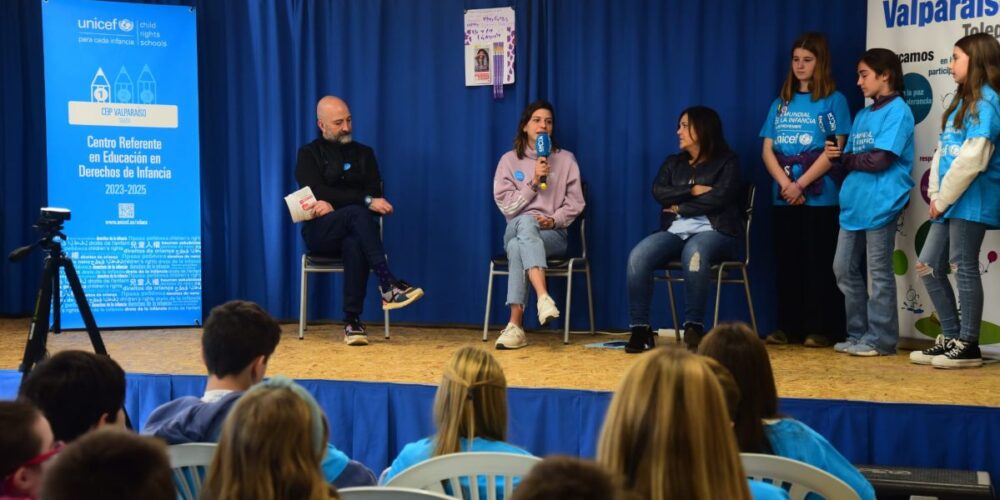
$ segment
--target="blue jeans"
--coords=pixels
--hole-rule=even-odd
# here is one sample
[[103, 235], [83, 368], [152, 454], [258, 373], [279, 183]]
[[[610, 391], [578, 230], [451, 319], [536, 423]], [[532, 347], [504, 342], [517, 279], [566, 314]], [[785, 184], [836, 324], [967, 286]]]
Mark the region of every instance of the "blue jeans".
[[386, 261], [384, 248], [379, 233], [379, 228], [376, 216], [366, 208], [359, 205], [352, 205], [337, 209], [321, 217], [305, 222], [302, 228], [302, 235], [309, 251], [342, 258], [344, 266], [344, 278], [343, 289], [344, 301], [343, 310], [347, 316], [359, 316], [362, 311], [370, 268]]
[[659, 231], [644, 238], [630, 252], [627, 269], [627, 282], [629, 302], [630, 326], [648, 326], [650, 322], [650, 306], [653, 292], [654, 272], [672, 261], [681, 260], [684, 271], [684, 295], [685, 301], [684, 322], [703, 324], [711, 277], [710, 267], [724, 260], [735, 258], [738, 253], [740, 239], [713, 230], [693, 235], [686, 240], [668, 231]]
[[516, 217], [509, 222], [506, 228], [504, 236], [504, 244], [509, 264], [509, 277], [506, 304], [509, 306], [513, 304], [524, 305], [528, 292], [527, 288], [526, 271], [533, 268], [547, 269], [547, 257], [556, 257], [564, 255], [567, 249], [567, 231], [563, 229], [541, 230], [537, 221], [532, 215], [525, 214]]
[[[917, 262], [927, 265], [925, 269], [917, 268], [937, 313], [945, 338], [951, 339], [958, 338], [964, 342], [978, 343], [983, 310], [984, 295], [978, 257], [987, 227], [981, 223], [954, 218], [950, 218], [941, 223], [932, 224]], [[948, 279], [949, 258], [955, 272], [959, 303]], [[961, 319], [959, 323], [958, 303], [962, 304]]]
[[[845, 298], [845, 306], [848, 340], [872, 346], [881, 354], [895, 354], [899, 331], [896, 282], [892, 267], [892, 260], [896, 231], [896, 218], [881, 228], [861, 231], [840, 230], [833, 266], [838, 285]], [[871, 279], [871, 295], [869, 296], [865, 272], [866, 256], [868, 273]]]

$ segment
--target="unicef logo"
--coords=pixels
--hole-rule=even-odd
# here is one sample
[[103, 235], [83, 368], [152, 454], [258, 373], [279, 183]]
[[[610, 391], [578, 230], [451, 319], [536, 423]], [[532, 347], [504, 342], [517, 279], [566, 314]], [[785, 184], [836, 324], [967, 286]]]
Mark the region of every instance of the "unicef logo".
[[909, 106], [914, 117], [915, 123], [918, 124], [928, 116], [933, 100], [932, 90], [929, 81], [921, 75], [917, 73], [908, 73], [903, 77], [905, 88], [904, 97], [906, 102]]
[[125, 32], [129, 32], [133, 30], [135, 24], [131, 20], [126, 18], [121, 20], [119, 24], [120, 29]]
[[803, 134], [799, 135], [798, 140], [799, 144], [804, 146], [808, 145], [812, 143], [812, 137], [810, 134], [806, 133], [801, 133]]
[[954, 157], [958, 157], [960, 150], [960, 145], [954, 144], [948, 146], [947, 151], [947, 155]]

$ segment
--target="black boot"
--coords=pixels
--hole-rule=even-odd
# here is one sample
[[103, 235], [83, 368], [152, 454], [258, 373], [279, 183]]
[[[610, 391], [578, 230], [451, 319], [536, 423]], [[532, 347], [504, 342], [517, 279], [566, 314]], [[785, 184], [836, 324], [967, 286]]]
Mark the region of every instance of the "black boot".
[[625, 348], [625, 352], [631, 354], [640, 353], [655, 347], [655, 340], [649, 326], [635, 326], [631, 328], [631, 336]]
[[686, 323], [684, 333], [683, 339], [689, 350], [693, 352], [696, 352], [704, 333], [704, 326], [694, 323]]

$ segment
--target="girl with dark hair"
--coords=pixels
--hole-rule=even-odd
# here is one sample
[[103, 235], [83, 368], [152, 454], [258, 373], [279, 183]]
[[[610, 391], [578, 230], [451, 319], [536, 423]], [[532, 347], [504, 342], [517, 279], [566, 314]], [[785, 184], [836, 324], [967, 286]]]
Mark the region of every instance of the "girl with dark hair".
[[654, 271], [679, 258], [684, 268], [684, 340], [691, 349], [696, 348], [704, 330], [704, 316], [710, 281], [711, 265], [737, 256], [743, 225], [739, 204], [741, 189], [739, 160], [726, 143], [718, 114], [708, 107], [696, 106], [684, 110], [679, 118], [677, 132], [681, 153], [669, 156], [663, 163], [653, 185], [653, 196], [662, 207], [660, 230], [640, 241], [631, 251], [628, 262], [627, 275], [631, 336], [624, 350], [629, 353], [637, 353], [654, 347], [654, 339], [649, 319]]
[[[560, 315], [554, 301], [547, 291], [545, 276], [547, 258], [565, 254], [567, 247], [567, 229], [581, 213], [585, 205], [579, 169], [574, 154], [559, 147], [553, 136], [554, 112], [551, 103], [540, 100], [528, 105], [520, 118], [512, 150], [502, 156], [496, 169], [493, 191], [495, 202], [507, 221], [504, 237], [504, 245], [508, 260], [509, 278], [506, 304], [511, 308], [510, 320], [501, 333], [495, 345], [497, 349], [517, 349], [527, 345], [523, 324], [524, 306], [528, 291], [525, 276], [536, 292], [538, 320], [541, 326]], [[536, 142], [540, 134], [546, 134], [551, 138], [551, 155], [539, 156], [535, 150]]]
[[[901, 96], [904, 89], [901, 64], [896, 54], [886, 49], [868, 49], [858, 63], [858, 84], [865, 97], [875, 102], [858, 113], [843, 151], [839, 145], [827, 141], [824, 154], [846, 174], [840, 193], [840, 229], [833, 266], [838, 285], [844, 296], [847, 327], [847, 340], [834, 345], [836, 351], [866, 357], [895, 354], [899, 331], [895, 276], [892, 269], [892, 261], [898, 217], [909, 200], [909, 193], [914, 184], [911, 175], [914, 153], [913, 135], [914, 119], [910, 109]], [[866, 257], [867, 272], [871, 277], [871, 295], [866, 280]]]
[[[930, 200], [929, 214], [932, 224], [919, 256], [916, 268], [935, 307], [943, 331], [931, 348], [910, 353], [911, 361], [918, 364], [929, 364], [939, 368], [981, 367], [982, 359], [978, 344], [983, 308], [983, 289], [979, 266], [979, 256], [986, 229], [1000, 229], [1000, 158], [995, 148], [1000, 132], [1000, 99], [997, 94], [1000, 83], [1000, 43], [991, 35], [980, 33], [961, 38], [954, 46], [950, 69], [958, 87], [954, 97], [942, 117], [942, 133], [931, 163], [928, 193]], [[960, 319], [954, 291], [948, 279], [949, 260], [954, 263], [959, 302], [962, 306]]]
[[844, 338], [844, 297], [838, 289], [830, 264], [833, 260], [838, 230], [838, 187], [829, 174], [831, 161], [822, 153], [826, 137], [835, 136], [838, 145], [843, 145], [852, 123], [846, 99], [836, 88], [832, 75], [828, 45], [825, 36], [819, 33], [804, 33], [793, 43], [790, 68], [779, 95], [772, 103], [760, 133], [763, 140], [762, 160], [773, 180], [772, 210], [777, 302], [777, 329], [766, 338], [773, 344], [804, 343], [808, 347], [827, 347]]
[[777, 455], [807, 463], [828, 472], [841, 479], [855, 490], [862, 500], [874, 499], [874, 489], [861, 473], [822, 436], [805, 424], [794, 419], [781, 416], [778, 411], [778, 397], [772, 369], [764, 342], [760, 340], [745, 323], [727, 323], [716, 326], [704, 339], [698, 350], [699, 354], [717, 361], [731, 373], [739, 388], [740, 397], [735, 409], [734, 427], [740, 451], [744, 453], [760, 453]]

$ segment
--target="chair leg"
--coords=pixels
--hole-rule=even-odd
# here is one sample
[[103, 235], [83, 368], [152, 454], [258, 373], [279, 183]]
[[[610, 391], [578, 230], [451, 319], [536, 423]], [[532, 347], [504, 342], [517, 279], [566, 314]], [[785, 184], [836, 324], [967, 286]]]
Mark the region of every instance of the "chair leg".
[[677, 314], [675, 302], [675, 297], [673, 291], [673, 284], [672, 277], [669, 271], [666, 272], [667, 282], [667, 288], [670, 308], [675, 334], [675, 339], [678, 344], [682, 341], [681, 336], [680, 327]]
[[571, 316], [572, 285], [574, 270], [574, 261], [571, 259], [568, 269], [567, 277], [566, 300], [566, 304], [564, 321], [564, 345], [569, 343], [570, 320]]
[[724, 265], [720, 265], [718, 271], [716, 278], [717, 288], [715, 300], [715, 304], [713, 322], [712, 327], [714, 328], [718, 323], [720, 306], [721, 292], [722, 285], [724, 273]]
[[384, 337], [386, 340], [390, 339], [390, 328], [389, 311], [384, 309]]
[[494, 265], [491, 261], [489, 270], [487, 293], [485, 311], [484, 323], [482, 341], [485, 342], [488, 340], [488, 332], [491, 307], [494, 272]]
[[743, 281], [746, 295], [749, 312], [754, 333], [759, 336], [752, 299], [747, 270], [746, 265], [741, 267], [743, 277]]
[[589, 323], [591, 335], [595, 335], [594, 316], [593, 298], [590, 266], [588, 261], [585, 268], [588, 299]]
[[304, 337], [304, 331], [306, 328], [307, 304], [307, 274], [305, 266], [305, 259], [303, 259], [300, 276], [300, 309], [298, 337], [301, 341]]

